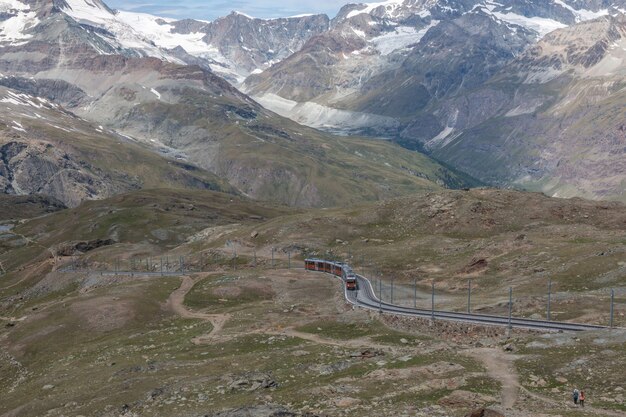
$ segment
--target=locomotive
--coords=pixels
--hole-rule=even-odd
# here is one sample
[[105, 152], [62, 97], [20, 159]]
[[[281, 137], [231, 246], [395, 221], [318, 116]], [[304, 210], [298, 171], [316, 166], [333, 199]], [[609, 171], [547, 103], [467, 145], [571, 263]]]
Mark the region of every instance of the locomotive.
[[305, 259], [305, 270], [311, 271], [326, 272], [342, 278], [345, 284], [346, 291], [347, 290], [353, 291], [358, 289], [357, 276], [348, 264], [341, 262], [329, 261], [318, 259]]

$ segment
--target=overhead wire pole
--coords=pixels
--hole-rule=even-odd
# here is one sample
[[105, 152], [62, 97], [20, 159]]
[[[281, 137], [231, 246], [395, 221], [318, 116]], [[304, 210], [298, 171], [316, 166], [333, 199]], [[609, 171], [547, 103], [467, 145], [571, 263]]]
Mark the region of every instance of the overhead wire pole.
[[509, 308], [508, 327], [510, 329], [512, 329], [512, 287], [510, 287], [509, 290]]
[[432, 284], [431, 299], [431, 317], [433, 321], [435, 318], [435, 284], [433, 280]]
[[414, 309], [417, 309], [417, 278], [415, 278], [414, 281]]
[[382, 280], [379, 276], [379, 312], [382, 313]]
[[609, 325], [610, 329], [613, 329], [614, 325], [614, 306], [615, 290], [613, 289], [611, 289], [611, 296], [610, 315], [610, 321]]
[[551, 305], [552, 281], [550, 277], [548, 284], [548, 290], [547, 309], [547, 321], [550, 321], [551, 319]]
[[470, 314], [471, 312], [471, 279], [468, 279], [468, 296], [467, 309], [467, 313]]
[[394, 277], [392, 277], [391, 280], [391, 296], [390, 294], [391, 304], [395, 303], [394, 302]]

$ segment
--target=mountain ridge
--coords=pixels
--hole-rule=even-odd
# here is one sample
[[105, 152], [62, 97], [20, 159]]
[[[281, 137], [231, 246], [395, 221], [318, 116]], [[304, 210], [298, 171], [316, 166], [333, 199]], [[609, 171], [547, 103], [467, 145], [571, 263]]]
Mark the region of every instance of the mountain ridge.
[[[42, 17], [23, 41], [4, 43], [0, 63], [0, 84], [10, 89], [12, 94], [24, 94], [48, 100], [92, 124], [94, 131], [106, 129], [116, 137], [152, 152], [166, 162], [188, 166], [213, 178], [223, 179], [238, 192], [254, 198], [302, 206], [323, 206], [343, 204], [400, 195], [415, 190], [437, 188], [443, 185], [465, 186], [467, 178], [451, 171], [421, 155], [384, 143], [370, 143], [365, 140], [333, 137], [296, 124], [265, 109], [213, 72], [199, 65], [190, 65], [170, 59], [165, 55], [149, 56], [142, 42], [138, 48], [130, 48], [126, 41], [136, 39], [134, 33], [125, 34], [121, 41], [111, 32], [93, 25], [111, 17], [110, 9], [96, 3], [80, 8], [82, 0], [71, 0], [74, 7], [70, 14], [66, 13], [69, 3], [33, 2], [33, 11]], [[125, 185], [106, 187], [100, 172], [71, 183], [79, 187], [90, 181], [101, 185], [102, 193], [94, 186], [84, 192], [76, 190], [74, 199], [57, 189], [53, 194], [69, 205], [76, 205], [85, 198], [99, 198], [126, 190], [129, 183], [142, 188], [141, 182], [132, 181]], [[6, 186], [9, 193], [30, 190]], [[32, 153], [42, 152], [42, 145], [33, 144]], [[79, 165], [86, 162], [77, 155]], [[35, 191], [42, 192], [38, 184]]]

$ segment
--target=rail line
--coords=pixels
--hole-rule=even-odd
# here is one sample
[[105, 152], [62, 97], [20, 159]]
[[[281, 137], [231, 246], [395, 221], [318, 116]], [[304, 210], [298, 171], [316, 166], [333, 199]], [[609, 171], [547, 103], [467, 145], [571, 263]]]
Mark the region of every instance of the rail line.
[[358, 285], [358, 290], [354, 291], [344, 290], [346, 300], [351, 304], [359, 307], [382, 312], [406, 316], [475, 324], [546, 331], [576, 331], [607, 330], [609, 326], [540, 320], [508, 317], [493, 315], [426, 309], [419, 309], [401, 306], [382, 301], [377, 297], [370, 281], [361, 275], [357, 275]]

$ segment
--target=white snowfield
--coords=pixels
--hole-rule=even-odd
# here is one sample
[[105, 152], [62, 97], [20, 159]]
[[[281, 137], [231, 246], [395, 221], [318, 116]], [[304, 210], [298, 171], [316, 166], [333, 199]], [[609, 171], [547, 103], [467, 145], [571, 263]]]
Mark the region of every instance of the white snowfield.
[[440, 22], [436, 20], [432, 20], [430, 24], [424, 28], [419, 30], [412, 27], [402, 26], [396, 27], [394, 31], [371, 39], [370, 43], [374, 45], [381, 55], [388, 55], [395, 51], [402, 50], [410, 46], [418, 43], [428, 31]]
[[26, 32], [35, 26], [40, 22], [36, 16], [36, 12], [30, 11], [30, 6], [17, 0], [0, 0], [0, 13], [6, 13], [13, 16], [5, 20], [0, 22], [0, 44], [7, 43], [14, 45], [19, 45], [24, 43], [33, 36]]
[[[106, 29], [115, 35], [116, 47], [136, 50], [148, 56], [156, 57], [173, 63], [184, 64], [181, 60], [175, 57], [167, 50], [181, 47], [190, 55], [200, 57], [214, 61], [220, 65], [210, 66], [216, 72], [238, 79], [243, 80], [243, 74], [213, 46], [206, 43], [201, 39], [206, 35], [200, 32], [187, 34], [182, 34], [173, 32], [174, 27], [171, 23], [175, 20], [146, 14], [123, 11], [112, 13], [108, 10], [97, 0], [66, 0], [69, 7], [62, 10], [68, 15], [79, 22]], [[102, 37], [104, 41], [111, 43], [110, 38]]]
[[375, 3], [361, 4], [365, 7], [363, 9], [355, 10], [351, 11], [345, 18], [351, 18], [360, 14], [369, 14], [371, 13], [380, 7], [384, 7], [386, 13], [391, 17], [393, 16], [393, 12], [401, 6], [404, 2], [404, 0], [387, 0], [387, 1]]
[[16, 105], [21, 106], [28, 106], [39, 109], [46, 107], [49, 108], [58, 107], [46, 99], [39, 97], [35, 97], [25, 94], [19, 93], [15, 93], [11, 91], [7, 91], [5, 96], [0, 99], [0, 103]]

